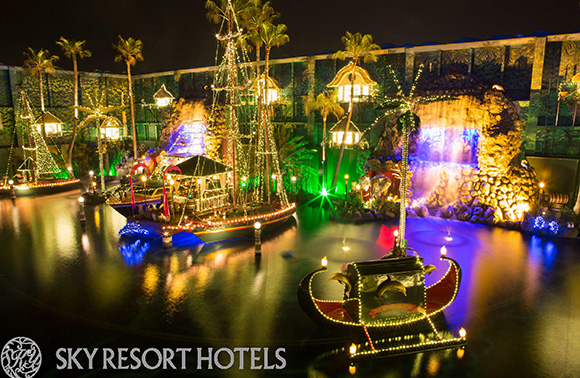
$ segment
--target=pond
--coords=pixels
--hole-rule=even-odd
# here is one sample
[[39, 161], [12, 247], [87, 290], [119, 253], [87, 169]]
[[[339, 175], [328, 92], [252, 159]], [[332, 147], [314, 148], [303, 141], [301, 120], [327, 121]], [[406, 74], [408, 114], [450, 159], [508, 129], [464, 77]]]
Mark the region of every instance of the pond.
[[[321, 258], [327, 255], [329, 271], [339, 271], [346, 262], [380, 258], [387, 250], [378, 240], [383, 226], [393, 228], [395, 223], [340, 224], [328, 220], [328, 211], [318, 205], [299, 208], [296, 218], [277, 233], [264, 236], [261, 257], [256, 259], [252, 238], [204, 245], [191, 236], [175, 236], [173, 245], [165, 248], [159, 240], [118, 238], [126, 220], [107, 205], [86, 209], [86, 225], [81, 225], [78, 215], [77, 191], [43, 197], [0, 201], [0, 295], [3, 343], [16, 336], [26, 336], [37, 342], [44, 354], [40, 376], [88, 375], [86, 356], [77, 357], [86, 370], [59, 370], [56, 352], [60, 348], [190, 348], [194, 349], [256, 347], [274, 357], [274, 350], [284, 348], [285, 367], [280, 370], [242, 369], [236, 364], [228, 370], [198, 370], [195, 353], [187, 354], [187, 371], [177, 369], [170, 372], [141, 370], [107, 371], [100, 362], [93, 367], [92, 376], [180, 376], [194, 372], [200, 376], [263, 377], [319, 377], [352, 376], [347, 361], [328, 352], [351, 344], [350, 336], [320, 331], [298, 306], [296, 291], [302, 277], [319, 267]], [[449, 330], [456, 334], [460, 327], [467, 328], [468, 343], [463, 353], [453, 349], [357, 363], [355, 377], [482, 377], [499, 376], [554, 377], [577, 376], [580, 372], [580, 315], [580, 243], [576, 240], [528, 235], [510, 230], [436, 218], [408, 219], [408, 244], [417, 250], [427, 263], [440, 268], [425, 279], [428, 286], [438, 280], [447, 268], [438, 258], [442, 244], [462, 268], [463, 278], [457, 300], [444, 311]], [[317, 281], [316, 292], [330, 299], [341, 299], [342, 285], [322, 279]]]

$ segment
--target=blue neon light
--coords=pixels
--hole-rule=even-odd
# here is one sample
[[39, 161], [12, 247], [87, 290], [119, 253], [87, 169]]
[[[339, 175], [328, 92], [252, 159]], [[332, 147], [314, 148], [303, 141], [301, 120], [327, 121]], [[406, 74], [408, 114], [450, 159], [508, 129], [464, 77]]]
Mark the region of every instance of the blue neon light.
[[139, 265], [142, 261], [146, 253], [150, 248], [150, 244], [147, 242], [142, 242], [141, 240], [137, 240], [137, 241], [131, 244], [123, 245], [119, 247], [122, 256], [126, 264], [130, 266]]
[[138, 223], [133, 222], [129, 222], [118, 232], [119, 236], [141, 236], [154, 237], [156, 234], [148, 230], [142, 226]]

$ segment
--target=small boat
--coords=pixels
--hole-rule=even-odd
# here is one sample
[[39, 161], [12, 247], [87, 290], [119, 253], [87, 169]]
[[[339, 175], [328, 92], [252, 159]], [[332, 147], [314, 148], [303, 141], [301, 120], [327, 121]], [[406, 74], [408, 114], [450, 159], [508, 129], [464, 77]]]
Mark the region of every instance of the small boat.
[[15, 197], [30, 196], [49, 194], [72, 190], [80, 188], [80, 179], [72, 178], [70, 179], [62, 179], [40, 180], [36, 183], [32, 182], [11, 185], [8, 183], [5, 185], [0, 186], [0, 196], [11, 196], [13, 191]]
[[[72, 168], [60, 169], [47, 145], [45, 138], [40, 130], [44, 129], [47, 134], [49, 130], [55, 135], [60, 135], [60, 127], [61, 121], [49, 112], [42, 111], [40, 117], [33, 123], [34, 114], [24, 89], [20, 89], [17, 124], [14, 128], [13, 142], [10, 151], [7, 166], [6, 175], [0, 185], [0, 196], [9, 196], [13, 199], [17, 197], [49, 194], [59, 192], [67, 191], [80, 188], [80, 180], [71, 176]], [[17, 158], [21, 151], [23, 160], [16, 170], [16, 174], [10, 174], [12, 164]], [[15, 147], [17, 140], [21, 147]]]
[[[314, 297], [312, 289], [314, 277], [327, 272], [326, 263], [323, 258], [322, 267], [310, 273], [301, 280], [298, 290], [298, 300], [301, 307], [313, 321], [321, 327], [341, 332], [359, 333], [366, 335], [370, 349], [365, 351], [356, 348], [351, 354], [352, 359], [389, 356], [405, 353], [412, 353], [430, 350], [463, 346], [466, 342], [465, 335], [456, 337], [449, 334], [445, 337], [436, 327], [433, 319], [455, 300], [459, 289], [461, 278], [461, 269], [456, 261], [442, 254], [441, 259], [449, 264], [447, 271], [439, 281], [425, 289], [425, 275], [435, 268], [431, 265], [423, 265], [423, 259], [419, 256], [408, 256], [349, 263], [346, 272], [333, 274], [330, 279], [340, 281], [345, 287], [344, 300], [327, 300]], [[386, 345], [381, 349], [375, 349], [370, 334], [384, 337], [381, 343]], [[429, 331], [433, 338], [412, 336]]]

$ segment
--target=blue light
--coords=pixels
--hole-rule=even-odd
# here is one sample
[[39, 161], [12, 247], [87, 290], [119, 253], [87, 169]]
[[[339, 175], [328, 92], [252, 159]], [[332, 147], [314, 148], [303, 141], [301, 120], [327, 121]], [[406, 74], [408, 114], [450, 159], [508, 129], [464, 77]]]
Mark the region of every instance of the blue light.
[[142, 242], [141, 240], [137, 240], [137, 241], [131, 244], [125, 245], [121, 245], [119, 248], [120, 251], [126, 264], [130, 266], [139, 265], [142, 261], [146, 253], [150, 248], [150, 244], [147, 242]]
[[424, 161], [466, 163], [477, 163], [480, 135], [476, 129], [467, 129], [430, 127], [420, 129], [417, 145], [416, 155], [420, 159]]
[[533, 228], [535, 231], [538, 231], [544, 228], [545, 228], [546, 223], [544, 218], [541, 216], [537, 216], [535, 219], [534, 223]]
[[548, 227], [548, 231], [552, 234], [557, 234], [559, 229], [559, 227], [558, 223], [554, 220], [550, 222], [549, 221]]
[[118, 232], [119, 236], [141, 236], [154, 237], [156, 234], [148, 230], [142, 226], [138, 223], [133, 222], [129, 222]]

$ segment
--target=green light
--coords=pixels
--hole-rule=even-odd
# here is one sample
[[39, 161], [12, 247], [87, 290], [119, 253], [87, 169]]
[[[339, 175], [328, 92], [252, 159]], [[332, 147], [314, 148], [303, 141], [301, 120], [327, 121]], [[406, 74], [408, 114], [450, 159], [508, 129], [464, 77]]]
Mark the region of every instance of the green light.
[[242, 182], [242, 187], [245, 187], [246, 185], [245, 181], [243, 184]]
[[326, 197], [328, 194], [327, 190], [325, 190], [327, 189], [323, 187], [321, 193], [321, 195]]

